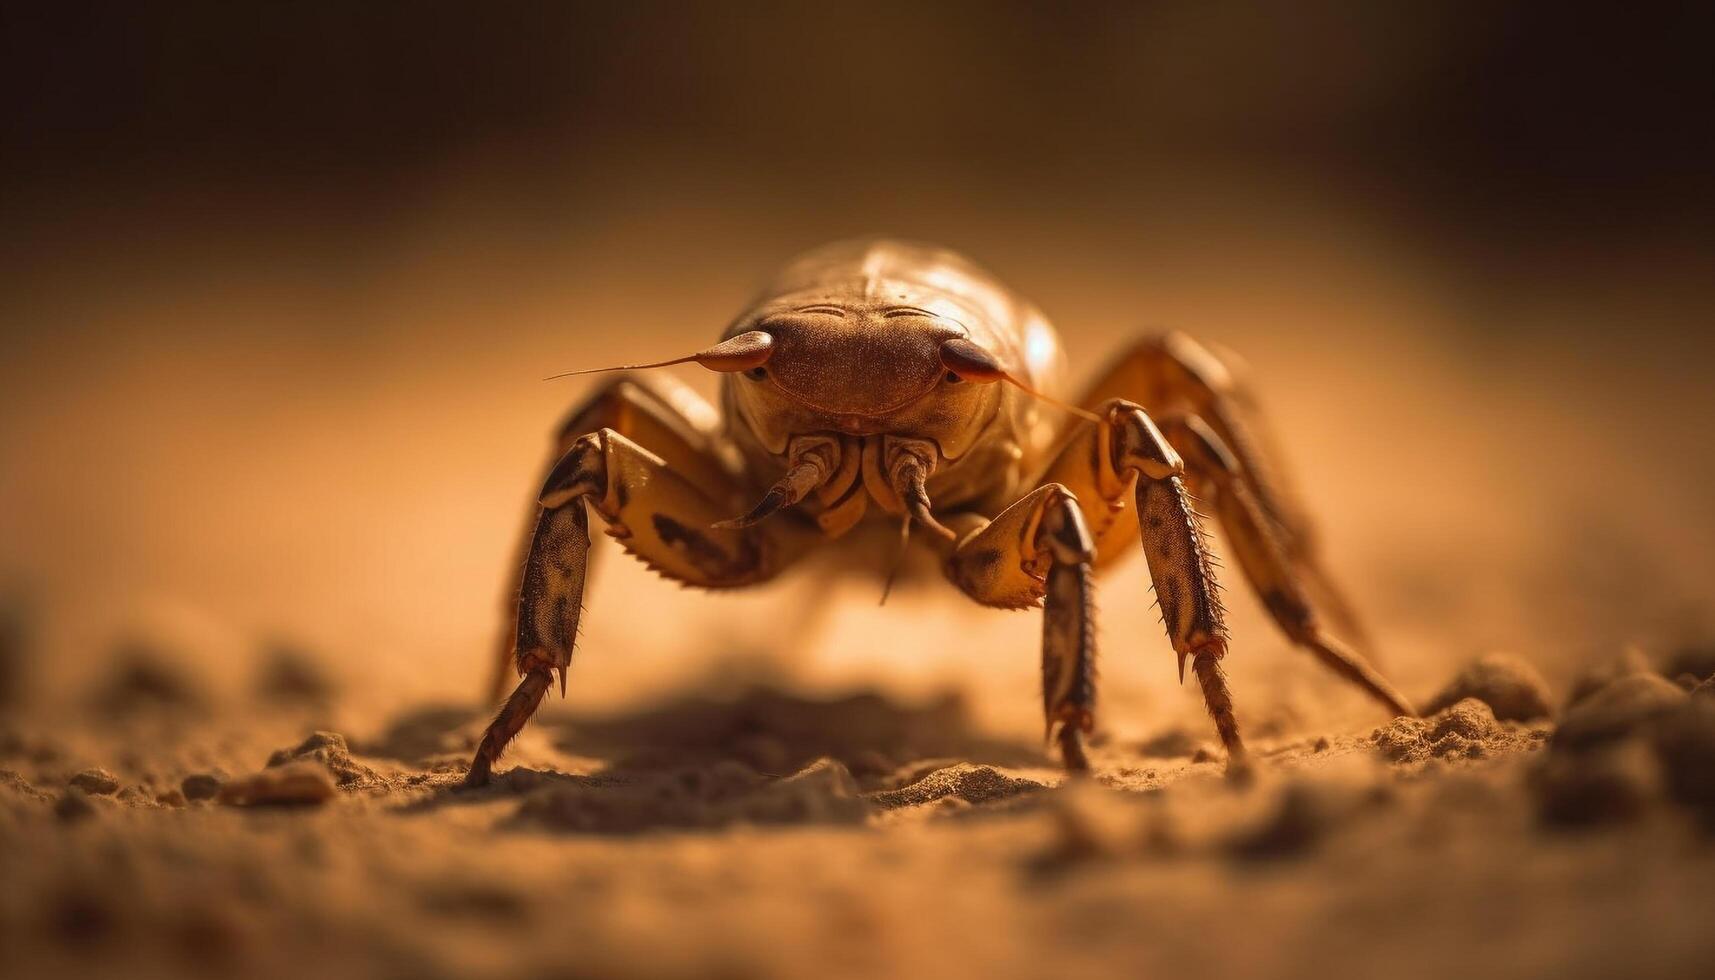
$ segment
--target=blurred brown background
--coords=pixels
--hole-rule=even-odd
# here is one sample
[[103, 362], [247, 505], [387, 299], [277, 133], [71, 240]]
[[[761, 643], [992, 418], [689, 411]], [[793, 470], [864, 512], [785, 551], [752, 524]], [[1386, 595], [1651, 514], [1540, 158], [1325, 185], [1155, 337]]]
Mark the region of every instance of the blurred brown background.
[[[964, 249], [1039, 302], [1064, 331], [1078, 378], [1139, 328], [1172, 326], [1244, 352], [1324, 521], [1331, 555], [1374, 620], [1404, 687], [1419, 694], [1471, 652], [1510, 646], [1556, 673], [1589, 650], [1707, 637], [1715, 532], [1708, 506], [1715, 255], [1707, 10], [1692, 4], [1655, 7], [1353, 2], [1278, 4], [422, 4], [8, 4], [0, 39], [6, 153], [0, 156], [0, 581], [32, 639], [12, 669], [50, 698], [100, 675], [118, 638], [151, 630], [236, 679], [271, 641], [301, 646], [385, 703], [474, 693], [484, 675], [500, 580], [550, 426], [581, 386], [538, 379], [567, 368], [678, 354], [713, 337], [764, 274], [795, 251], [837, 237], [880, 231]], [[879, 614], [863, 589], [812, 633], [796, 633], [777, 593], [727, 599], [685, 595], [618, 561], [596, 586], [573, 698], [618, 699], [683, 678], [686, 658], [746, 650], [806, 681], [997, 685], [1019, 720], [1032, 710], [1034, 622], [970, 611], [948, 590], [901, 597]], [[1110, 703], [1183, 706], [1136, 562], [1103, 584]], [[1330, 693], [1240, 599], [1239, 690], [1266, 674]]]

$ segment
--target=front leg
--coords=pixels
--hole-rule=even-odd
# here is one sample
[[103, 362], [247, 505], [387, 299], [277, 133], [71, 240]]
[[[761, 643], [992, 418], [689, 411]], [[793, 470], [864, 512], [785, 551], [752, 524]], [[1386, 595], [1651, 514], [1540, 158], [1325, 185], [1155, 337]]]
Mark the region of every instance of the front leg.
[[[580, 437], [609, 428], [657, 454], [667, 465], [710, 493], [733, 486], [740, 467], [736, 455], [719, 440], [716, 411], [682, 383], [668, 376], [618, 375], [601, 384], [568, 414], [556, 431], [539, 480], [544, 480]], [[539, 508], [533, 493], [516, 548], [513, 572], [502, 595], [502, 614], [488, 691], [488, 700], [495, 703], [511, 684], [517, 628], [517, 601], [539, 517]], [[739, 493], [728, 504], [735, 508], [748, 501]]]
[[1089, 769], [1082, 738], [1093, 728], [1096, 692], [1092, 564], [1096, 551], [1075, 497], [1063, 485], [1049, 484], [1029, 493], [981, 528], [962, 537], [947, 560], [947, 572], [952, 581], [975, 600], [989, 606], [1018, 609], [1044, 601], [1042, 652], [1043, 698], [1048, 737], [1058, 743], [1065, 768], [1075, 772]]
[[[1188, 659], [1228, 757], [1228, 772], [1237, 779], [1249, 773], [1249, 762], [1221, 665], [1228, 648], [1229, 635], [1212, 556], [1202, 520], [1186, 487], [1184, 462], [1140, 406], [1115, 399], [1103, 406], [1101, 424], [1080, 427], [1049, 466], [1045, 479], [1074, 488], [1102, 558], [1141, 542], [1167, 633], [1178, 658], [1181, 679]], [[1135, 513], [1127, 504], [1128, 495], [1135, 503]]]
[[595, 510], [622, 547], [663, 575], [686, 584], [712, 588], [743, 586], [771, 578], [814, 537], [812, 532], [787, 519], [749, 528], [712, 527], [730, 515], [733, 486], [723, 479], [710, 494], [651, 453], [610, 428], [578, 438], [549, 475], [539, 495], [540, 506], [522, 576], [517, 602], [514, 662], [523, 679], [484, 734], [465, 783], [474, 787], [486, 783], [501, 752], [538, 708], [557, 671], [563, 690], [580, 623], [590, 545], [587, 510]]

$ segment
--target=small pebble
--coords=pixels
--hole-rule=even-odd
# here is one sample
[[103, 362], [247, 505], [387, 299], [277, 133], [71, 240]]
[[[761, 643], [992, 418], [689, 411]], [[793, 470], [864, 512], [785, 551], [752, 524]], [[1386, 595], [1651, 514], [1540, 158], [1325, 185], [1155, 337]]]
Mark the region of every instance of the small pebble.
[[120, 781], [111, 773], [101, 768], [91, 768], [77, 773], [68, 784], [91, 795], [109, 795], [119, 791]]
[[218, 802], [234, 806], [303, 806], [324, 804], [337, 794], [333, 780], [326, 767], [315, 762], [301, 761], [271, 767], [260, 772], [228, 782], [220, 788]]
[[181, 784], [180, 788], [186, 800], [197, 801], [213, 799], [218, 795], [224, 782], [222, 777], [213, 773], [197, 773], [185, 777]]

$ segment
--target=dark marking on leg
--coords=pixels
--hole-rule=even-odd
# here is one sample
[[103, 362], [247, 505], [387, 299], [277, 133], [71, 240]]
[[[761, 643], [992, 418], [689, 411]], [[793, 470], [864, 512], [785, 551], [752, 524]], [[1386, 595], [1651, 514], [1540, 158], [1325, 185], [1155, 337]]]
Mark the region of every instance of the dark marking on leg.
[[1060, 487], [1047, 504], [1037, 532], [1037, 547], [1049, 557], [1043, 623], [1043, 698], [1048, 737], [1058, 743], [1066, 769], [1076, 772], [1090, 768], [1081, 739], [1093, 729], [1096, 704], [1096, 651], [1092, 565], [1095, 549], [1074, 496]]
[[1186, 660], [1191, 660], [1207, 708], [1228, 753], [1229, 772], [1241, 779], [1249, 764], [1219, 661], [1226, 652], [1229, 634], [1211, 552], [1201, 516], [1195, 510], [1185, 482], [1180, 459], [1140, 408], [1119, 404], [1107, 413], [1114, 422], [1116, 467], [1136, 474], [1136, 496], [1142, 541], [1164, 623], [1178, 658], [1179, 675], [1183, 682]]
[[743, 532], [734, 532], [740, 544], [739, 555], [731, 556], [702, 531], [688, 526], [664, 514], [653, 514], [650, 518], [656, 534], [663, 543], [681, 552], [694, 564], [711, 578], [738, 581], [754, 573], [760, 564], [758, 549], [751, 535]]

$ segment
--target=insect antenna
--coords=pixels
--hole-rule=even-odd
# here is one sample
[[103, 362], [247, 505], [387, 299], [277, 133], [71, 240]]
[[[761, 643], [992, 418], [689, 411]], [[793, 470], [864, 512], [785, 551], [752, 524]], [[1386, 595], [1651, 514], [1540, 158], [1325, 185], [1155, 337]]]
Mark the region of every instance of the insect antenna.
[[650, 363], [576, 370], [549, 376], [542, 380], [553, 380], [568, 377], [617, 371], [646, 370], [693, 362], [712, 370], [724, 373], [734, 373], [762, 366], [773, 352], [773, 337], [766, 332], [753, 330], [745, 332], [696, 353], [672, 359]]
[[1034, 388], [1006, 370], [1001, 361], [990, 352], [967, 338], [955, 337], [941, 343], [939, 355], [942, 365], [960, 379], [980, 383], [1004, 382], [1032, 397], [1087, 421], [1100, 422], [1100, 418], [1092, 413], [1064, 402]]
[[1003, 374], [1000, 379], [1035, 399], [1036, 399], [1085, 421], [1099, 423], [1103, 420], [1097, 415], [1086, 410], [1055, 398], [1028, 385], [1009, 374]]
[[541, 380], [548, 381], [570, 377], [611, 372], [645, 370], [692, 362], [696, 359], [695, 355], [688, 355], [683, 357], [651, 363], [613, 366], [577, 370], [560, 373], [545, 377]]

